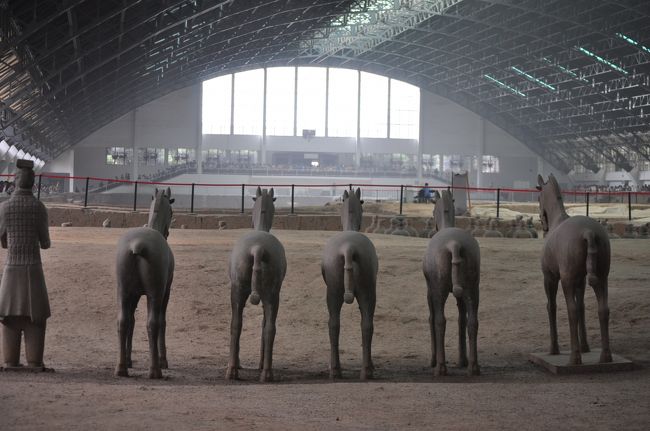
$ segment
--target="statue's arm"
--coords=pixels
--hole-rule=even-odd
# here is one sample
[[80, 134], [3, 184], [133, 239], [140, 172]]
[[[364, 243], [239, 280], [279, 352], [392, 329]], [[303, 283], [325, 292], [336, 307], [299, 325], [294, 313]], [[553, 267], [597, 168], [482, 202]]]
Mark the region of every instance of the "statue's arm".
[[1, 208], [0, 211], [0, 241], [1, 245], [4, 249], [8, 248], [7, 239], [7, 233], [4, 216], [4, 212]]
[[38, 233], [40, 245], [42, 249], [46, 249], [50, 248], [51, 244], [49, 233], [48, 220], [48, 216], [46, 208], [42, 204], [41, 209], [41, 217], [38, 218]]

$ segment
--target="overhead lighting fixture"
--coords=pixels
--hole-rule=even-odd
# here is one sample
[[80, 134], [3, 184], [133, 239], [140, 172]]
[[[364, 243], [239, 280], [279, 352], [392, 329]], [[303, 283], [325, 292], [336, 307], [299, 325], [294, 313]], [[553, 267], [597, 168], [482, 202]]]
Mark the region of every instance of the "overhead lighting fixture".
[[549, 84], [529, 74], [514, 66], [511, 66], [512, 71], [513, 70], [520, 75], [537, 84], [552, 91], [556, 91], [556, 88]]
[[577, 74], [569, 69], [557, 63], [555, 63], [549, 59], [545, 57], [541, 60], [543, 60], [549, 64], [561, 70], [561, 71], [578, 80], [586, 83], [590, 83], [589, 82], [586, 78], [581, 77]]
[[621, 67], [613, 63], [594, 53], [582, 47], [576, 47], [579, 51], [591, 57], [615, 70], [620, 72], [626, 75], [629, 73], [626, 71]]
[[522, 97], [526, 97], [526, 95], [522, 92], [504, 83], [489, 75], [485, 74], [484, 73], [483, 77], [496, 84], [500, 87], [505, 89], [517, 95]]
[[650, 53], [650, 48], [647, 47], [641, 44], [637, 41], [633, 39], [628, 36], [621, 33], [615, 33], [618, 37], [624, 40], [630, 44], [637, 47], [642, 50], [647, 52]]

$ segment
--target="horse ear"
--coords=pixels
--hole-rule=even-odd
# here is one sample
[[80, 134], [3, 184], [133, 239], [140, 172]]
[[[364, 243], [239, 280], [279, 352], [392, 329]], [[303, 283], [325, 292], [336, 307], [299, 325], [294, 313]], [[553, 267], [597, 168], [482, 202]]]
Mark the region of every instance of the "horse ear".
[[168, 187], [166, 193], [167, 191], [167, 197], [170, 198], [171, 196], [171, 191], [170, 187]]
[[262, 195], [262, 191], [260, 186], [258, 186], [256, 192], [256, 197], [258, 197]]
[[359, 198], [360, 200], [361, 192], [360, 188], [357, 188], [355, 192], [355, 193], [358, 199]]
[[[274, 190], [275, 189], [271, 188], [268, 193], [269, 196], [274, 197]], [[275, 199], [274, 200], [275, 202]]]
[[349, 196], [349, 195], [347, 190], [345, 190], [343, 194], [343, 198], [344, 200], [350, 197]]
[[539, 190], [541, 190], [541, 187], [545, 184], [542, 176], [540, 175], [542, 174], [538, 174], [538, 182]]

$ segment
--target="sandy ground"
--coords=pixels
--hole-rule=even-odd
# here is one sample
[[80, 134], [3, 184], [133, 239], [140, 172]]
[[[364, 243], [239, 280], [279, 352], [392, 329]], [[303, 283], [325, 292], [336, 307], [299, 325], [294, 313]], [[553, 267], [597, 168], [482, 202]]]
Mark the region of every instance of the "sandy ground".
[[[469, 378], [456, 366], [457, 332], [455, 303], [448, 301], [447, 352], [451, 376], [434, 378], [429, 367], [430, 345], [424, 280], [420, 263], [428, 240], [370, 234], [381, 257], [373, 350], [377, 380], [367, 383], [357, 382], [361, 359], [359, 315], [356, 306], [345, 306], [342, 314], [341, 355], [345, 378], [332, 384], [327, 377], [329, 350], [325, 288], [320, 272], [320, 252], [333, 232], [275, 231], [287, 250], [288, 271], [282, 291], [274, 360], [277, 383], [257, 384], [261, 307], [246, 306], [241, 355], [244, 380], [231, 383], [223, 380], [227, 362], [230, 318], [229, 285], [225, 266], [230, 249], [243, 230], [217, 231], [172, 230], [170, 241], [176, 256], [177, 267], [168, 314], [168, 344], [170, 367], [162, 381], [147, 380], [148, 357], [144, 300], [137, 314], [132, 378], [112, 377], [117, 355], [114, 261], [115, 245], [123, 230], [90, 228], [51, 228], [53, 247], [43, 253], [53, 315], [48, 324], [46, 362], [57, 372], [38, 374], [0, 372], [0, 430], [98, 429], [261, 429], [265, 430], [394, 429], [647, 429], [650, 424], [650, 242], [643, 240], [614, 240], [610, 289], [612, 350], [640, 364], [638, 371], [561, 377], [551, 375], [527, 362], [526, 353], [548, 348], [547, 316], [538, 260], [543, 241], [481, 238], [482, 266], [479, 354], [482, 376]], [[592, 347], [600, 346], [594, 294], [588, 290], [586, 301], [588, 326]], [[566, 313], [560, 296], [559, 322], [561, 348], [569, 346]]]

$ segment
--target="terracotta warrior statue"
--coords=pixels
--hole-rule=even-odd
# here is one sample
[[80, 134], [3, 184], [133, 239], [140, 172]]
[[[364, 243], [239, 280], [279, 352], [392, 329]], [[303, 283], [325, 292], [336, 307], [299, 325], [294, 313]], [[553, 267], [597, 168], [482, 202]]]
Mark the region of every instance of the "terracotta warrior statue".
[[15, 181], [15, 189], [10, 199], [0, 204], [0, 236], [2, 247], [9, 249], [0, 286], [0, 320], [2, 324], [3, 353], [5, 366], [11, 368], [20, 366], [21, 337], [24, 332], [25, 350], [28, 368], [44, 370], [43, 358], [46, 326], [46, 321], [50, 316], [50, 308], [40, 255], [40, 248], [46, 249], [50, 247], [47, 210], [43, 204], [32, 195], [35, 177], [33, 169], [33, 161], [18, 160]]
[[115, 376], [128, 376], [128, 369], [132, 364], [131, 357], [133, 332], [135, 323], [134, 314], [141, 296], [145, 295], [147, 299], [148, 317], [147, 326], [150, 356], [149, 378], [155, 379], [162, 378], [162, 369], [168, 368], [165, 339], [166, 327], [166, 313], [174, 271], [174, 256], [167, 242], [172, 216], [172, 206], [171, 191], [168, 187], [166, 191], [156, 189], [152, 199], [147, 226], [129, 229], [120, 239], [117, 246], [116, 270], [117, 274], [117, 293], [119, 310], [118, 324], [119, 357], [115, 372]]
[[584, 296], [586, 283], [592, 287], [597, 298], [601, 337], [601, 347], [600, 362], [612, 362], [612, 357], [609, 344], [608, 276], [610, 267], [610, 244], [607, 232], [599, 222], [586, 216], [569, 216], [565, 210], [559, 185], [553, 174], [545, 184], [540, 174], [538, 180], [540, 215], [543, 231], [547, 233], [542, 256], [542, 269], [544, 277], [544, 285], [548, 301], [547, 305], [550, 327], [550, 355], [560, 354], [557, 333], [556, 310], [556, 296], [559, 282], [561, 281], [568, 312], [571, 343], [570, 365], [581, 365], [581, 352], [589, 352], [585, 321]]
[[284, 247], [276, 237], [269, 233], [273, 223], [275, 198], [273, 187], [269, 190], [257, 187], [252, 215], [254, 231], [246, 234], [235, 244], [230, 257], [229, 272], [231, 283], [231, 298], [232, 312], [230, 346], [230, 357], [226, 373], [226, 379], [237, 379], [240, 366], [239, 355], [239, 344], [242, 327], [243, 310], [249, 295], [251, 304], [256, 305], [262, 302], [263, 310], [261, 353], [259, 365], [261, 382], [273, 381], [272, 360], [273, 345], [276, 332], [276, 320], [278, 312], [280, 291], [286, 272], [287, 265]]
[[374, 368], [371, 357], [371, 346], [374, 327], [373, 323], [376, 300], [376, 282], [378, 270], [378, 260], [374, 245], [366, 236], [359, 232], [362, 219], [362, 208], [361, 191], [358, 187], [354, 192], [350, 193], [346, 190], [343, 195], [343, 204], [341, 210], [341, 217], [343, 232], [338, 233], [329, 240], [324, 248], [321, 267], [324, 280], [327, 286], [327, 303], [329, 314], [329, 334], [331, 347], [330, 378], [341, 378], [341, 370], [339, 351], [340, 315], [343, 302], [351, 305], [356, 297], [361, 314], [363, 361], [360, 378], [365, 380], [373, 377]]
[[[434, 216], [437, 232], [431, 239], [423, 260], [423, 271], [428, 287], [428, 302], [430, 313], [429, 321], [430, 325], [432, 358], [430, 362], [436, 376], [446, 375], [445, 344], [444, 338], [446, 325], [444, 310], [449, 293], [452, 293], [456, 300], [459, 313], [459, 367], [467, 367], [468, 375], [476, 375], [480, 373], [477, 357], [477, 346], [480, 264], [480, 252], [478, 243], [468, 231], [455, 227], [455, 215], [453, 198], [450, 191], [442, 191], [440, 199], [435, 203]], [[469, 362], [467, 357], [466, 331], [469, 336]]]

